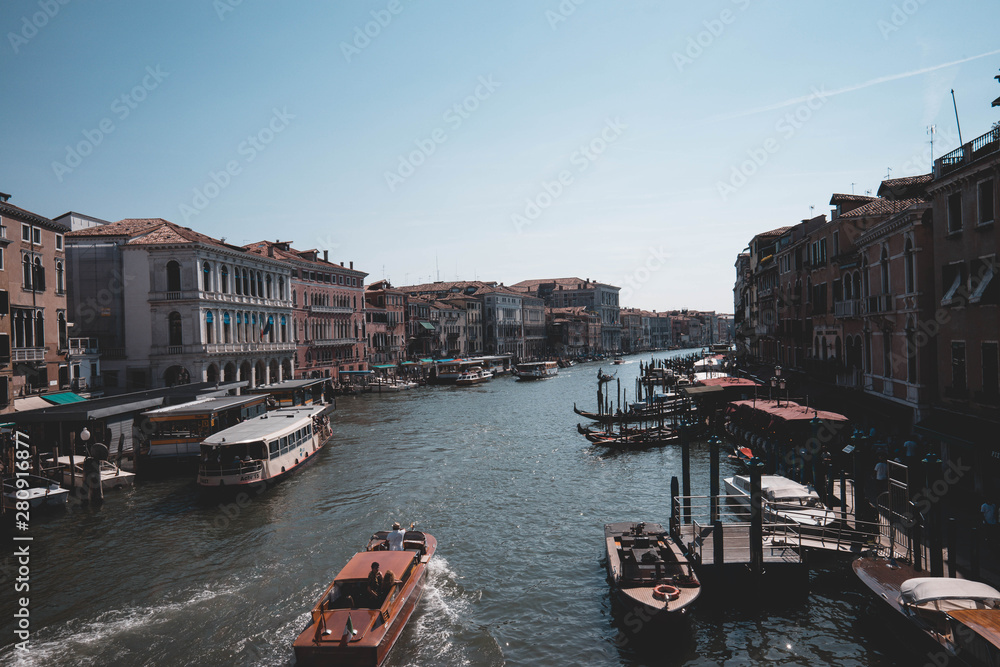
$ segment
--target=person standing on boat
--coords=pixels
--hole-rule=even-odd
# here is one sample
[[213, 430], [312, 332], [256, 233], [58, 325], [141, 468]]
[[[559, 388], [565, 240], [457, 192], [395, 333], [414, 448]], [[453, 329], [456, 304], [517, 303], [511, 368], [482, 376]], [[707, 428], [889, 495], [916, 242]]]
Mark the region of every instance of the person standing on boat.
[[405, 536], [405, 530], [403, 530], [398, 522], [394, 522], [392, 526], [392, 530], [387, 536], [387, 541], [390, 551], [403, 551], [404, 549], [403, 544]]

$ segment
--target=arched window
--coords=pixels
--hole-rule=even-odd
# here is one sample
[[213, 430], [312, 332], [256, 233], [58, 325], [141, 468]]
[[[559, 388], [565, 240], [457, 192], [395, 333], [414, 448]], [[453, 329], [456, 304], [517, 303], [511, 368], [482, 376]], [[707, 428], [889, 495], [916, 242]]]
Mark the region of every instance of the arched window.
[[235, 290], [234, 290], [237, 295], [243, 295], [243, 283], [241, 277], [241, 270], [238, 268], [234, 268], [234, 284]]
[[33, 264], [33, 289], [37, 292], [45, 290], [45, 272], [41, 257], [35, 257]]
[[206, 293], [212, 291], [211, 266], [208, 262], [204, 262], [203, 267], [203, 289]]
[[56, 289], [57, 293], [63, 293], [65, 290], [65, 285], [64, 266], [62, 261], [56, 261], [56, 268], [57, 280]]
[[293, 307], [297, 305], [297, 294], [296, 290], [293, 289], [291, 293]]
[[35, 334], [34, 347], [41, 347], [45, 345], [44, 328], [44, 319], [42, 310], [38, 310], [35, 315]]
[[883, 247], [882, 249], [880, 261], [881, 285], [881, 294], [888, 294], [890, 291], [889, 261], [887, 248]]
[[275, 342], [276, 334], [274, 328], [274, 320], [273, 316], [268, 316], [267, 320], [266, 329], [268, 336], [268, 342]]
[[182, 339], [182, 326], [181, 315], [175, 311], [169, 314], [168, 319], [168, 344], [171, 346], [179, 346], [183, 344]]
[[230, 313], [228, 311], [223, 313], [223, 338], [222, 342], [226, 343], [230, 343], [232, 342]]
[[65, 313], [66, 312], [60, 311], [57, 314], [57, 319], [59, 342], [59, 349], [64, 350], [68, 348], [67, 325]]
[[220, 292], [225, 293], [229, 293], [229, 283], [228, 279], [229, 273], [227, 266], [223, 265], [220, 270]]
[[214, 320], [212, 311], [206, 311], [205, 318], [205, 342], [208, 344], [214, 343]]
[[174, 292], [181, 291], [181, 285], [180, 266], [178, 262], [172, 260], [166, 264], [166, 269], [167, 291]]
[[280, 320], [280, 324], [281, 328], [280, 335], [281, 342], [287, 342], [287, 333], [286, 318], [283, 314]]
[[253, 272], [250, 272], [249, 277], [250, 282], [249, 287], [250, 287], [249, 291], [249, 295], [254, 297], [258, 296], [257, 283], [254, 277]]
[[268, 299], [272, 298], [272, 279], [270, 274], [267, 274], [265, 278], [266, 289], [265, 294]]
[[915, 291], [915, 270], [913, 248], [913, 243], [908, 237], [905, 242], [904, 251], [904, 267], [905, 289], [907, 293], [911, 293]]
[[236, 330], [237, 342], [244, 342], [243, 318], [242, 314], [238, 312], [236, 315]]
[[264, 297], [263, 280], [262, 274], [258, 271], [256, 274], [257, 296]]
[[24, 288], [29, 290], [32, 289], [33, 283], [32, 279], [33, 275], [31, 260], [30, 255], [23, 255], [22, 261], [23, 275], [22, 279]]
[[285, 299], [285, 282], [283, 276], [279, 276], [278, 281], [278, 293], [277, 298], [281, 299]]

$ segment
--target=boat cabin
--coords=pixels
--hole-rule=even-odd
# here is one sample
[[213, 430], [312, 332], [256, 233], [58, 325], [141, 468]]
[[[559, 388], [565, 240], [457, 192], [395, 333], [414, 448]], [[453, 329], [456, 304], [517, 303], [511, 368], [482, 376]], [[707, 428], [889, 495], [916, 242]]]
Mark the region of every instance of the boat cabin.
[[303, 406], [321, 404], [323, 400], [324, 392], [329, 382], [329, 378], [310, 378], [312, 379], [288, 380], [267, 385], [262, 385], [246, 390], [251, 394], [269, 394], [273, 400], [273, 407], [290, 407], [299, 405]]
[[266, 395], [252, 395], [203, 399], [144, 412], [142, 416], [146, 419], [149, 427], [148, 443], [142, 452], [150, 458], [185, 458], [194, 459], [199, 455], [201, 442], [206, 438], [222, 430], [266, 412]]

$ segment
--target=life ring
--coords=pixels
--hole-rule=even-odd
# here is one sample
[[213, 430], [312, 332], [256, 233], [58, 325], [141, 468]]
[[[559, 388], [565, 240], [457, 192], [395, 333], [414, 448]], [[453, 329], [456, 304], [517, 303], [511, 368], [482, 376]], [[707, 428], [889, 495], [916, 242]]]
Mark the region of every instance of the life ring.
[[659, 584], [653, 590], [653, 596], [658, 599], [665, 600], [675, 600], [679, 598], [680, 594], [680, 590], [674, 586], [666, 584]]

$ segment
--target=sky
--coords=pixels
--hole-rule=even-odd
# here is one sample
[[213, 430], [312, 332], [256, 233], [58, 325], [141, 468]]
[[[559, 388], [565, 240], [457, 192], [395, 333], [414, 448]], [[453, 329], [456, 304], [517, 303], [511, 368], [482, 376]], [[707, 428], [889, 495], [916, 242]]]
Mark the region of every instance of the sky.
[[960, 146], [951, 92], [954, 88], [964, 142], [986, 133], [1000, 115], [990, 104], [1000, 93], [1000, 3], [990, 0], [947, 3], [937, 0], [841, 0], [837, 2], [517, 0], [500, 2], [389, 0], [347, 2], [6, 0], [0, 7], [2, 101], [0, 188], [16, 205], [52, 219], [70, 210], [108, 220], [160, 217], [239, 246], [263, 239], [291, 241], [297, 249], [315, 248], [397, 286], [439, 280], [495, 280], [508, 285], [526, 279], [577, 276], [623, 287], [621, 305], [660, 310], [687, 308], [733, 312], [734, 260], [754, 234], [827, 213], [831, 194], [876, 192], [881, 179], [928, 172], [933, 158]]

